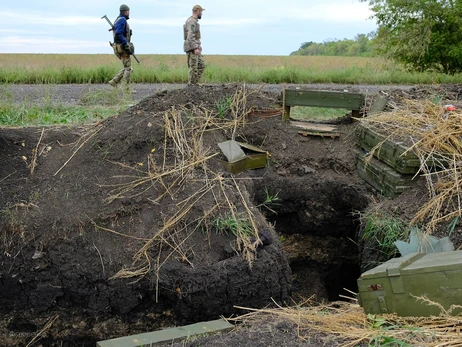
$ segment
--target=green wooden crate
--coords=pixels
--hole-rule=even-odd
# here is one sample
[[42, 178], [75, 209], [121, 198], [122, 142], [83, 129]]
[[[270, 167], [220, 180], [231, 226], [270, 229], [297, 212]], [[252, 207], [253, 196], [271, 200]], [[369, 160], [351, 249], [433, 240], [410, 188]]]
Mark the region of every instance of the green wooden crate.
[[284, 107], [283, 119], [289, 120], [290, 116], [290, 108], [296, 106], [331, 108], [343, 108], [352, 110], [352, 117], [360, 117], [360, 111], [364, 104], [365, 100], [365, 96], [360, 93], [351, 93], [347, 91], [342, 92], [336, 91], [314, 90], [302, 90], [298, 88], [296, 89], [286, 89], [281, 92], [280, 99]]
[[356, 128], [356, 136], [357, 144], [366, 150], [370, 151], [381, 142], [382, 144], [378, 150], [374, 151], [374, 156], [393, 168], [400, 173], [407, 174], [414, 174], [418, 172], [421, 164], [419, 159], [415, 153], [411, 151], [402, 143], [391, 140], [362, 124], [359, 124]]
[[376, 189], [384, 196], [392, 198], [401, 193], [411, 188], [413, 184], [413, 175], [403, 175], [397, 172], [392, 168], [374, 158], [370, 158], [370, 160], [366, 162], [366, 154], [357, 152], [356, 157], [356, 166], [359, 176]]
[[[358, 297], [359, 303], [367, 314], [395, 313], [401, 316], [437, 316], [442, 312], [439, 307], [425, 303], [417, 297], [424, 297], [431, 301], [440, 304], [447, 312], [452, 305], [460, 305], [462, 301], [462, 251], [453, 251], [427, 254], [423, 253], [411, 253], [403, 257], [392, 259], [362, 274], [357, 281], [359, 290]], [[448, 312], [452, 315], [462, 314], [462, 309], [458, 308]]]
[[288, 89], [285, 92], [285, 106], [304, 106], [315, 107], [338, 108], [342, 108], [356, 110], [360, 110], [364, 103], [365, 97], [363, 94], [359, 93], [342, 92], [336, 91], [312, 90]]

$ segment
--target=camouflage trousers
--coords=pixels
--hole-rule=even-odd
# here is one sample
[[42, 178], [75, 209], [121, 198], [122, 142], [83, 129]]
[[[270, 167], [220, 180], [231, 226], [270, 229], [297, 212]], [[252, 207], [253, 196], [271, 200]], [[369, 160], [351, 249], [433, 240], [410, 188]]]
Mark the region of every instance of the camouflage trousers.
[[197, 55], [192, 52], [187, 52], [188, 64], [189, 71], [188, 78], [188, 84], [197, 84], [203, 73], [205, 69], [205, 64], [204, 59], [202, 54]]
[[130, 55], [126, 54], [116, 54], [117, 57], [122, 61], [123, 67], [113, 78], [112, 81], [117, 84], [123, 79], [126, 84], [129, 84], [132, 71], [131, 64], [131, 59]]

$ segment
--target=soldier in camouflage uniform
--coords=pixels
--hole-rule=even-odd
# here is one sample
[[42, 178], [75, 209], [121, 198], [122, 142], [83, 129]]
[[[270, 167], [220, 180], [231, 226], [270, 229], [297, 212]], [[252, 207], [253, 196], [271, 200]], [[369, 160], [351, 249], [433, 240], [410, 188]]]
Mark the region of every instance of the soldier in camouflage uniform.
[[132, 32], [127, 21], [129, 19], [130, 9], [127, 5], [123, 4], [119, 7], [120, 13], [114, 23], [113, 31], [114, 37], [114, 43], [110, 43], [114, 50], [114, 54], [123, 62], [123, 68], [108, 82], [111, 86], [115, 87], [123, 80], [127, 89], [130, 82], [130, 78], [132, 70], [131, 63], [131, 56], [134, 48], [130, 42]]
[[184, 50], [187, 54], [189, 71], [188, 80], [188, 85], [197, 84], [203, 73], [205, 68], [205, 63], [202, 54], [201, 39], [200, 26], [198, 21], [201, 17], [204, 10], [200, 5], [195, 5], [192, 10], [192, 15], [186, 21], [184, 25]]

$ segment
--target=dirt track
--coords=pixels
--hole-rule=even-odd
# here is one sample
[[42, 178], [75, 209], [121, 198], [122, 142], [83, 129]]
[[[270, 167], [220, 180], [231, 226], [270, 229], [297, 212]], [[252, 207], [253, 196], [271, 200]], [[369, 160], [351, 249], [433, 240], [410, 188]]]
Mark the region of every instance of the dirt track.
[[[90, 90], [112, 89], [111, 86], [103, 84], [93, 84], [91, 85], [79, 84], [39, 85], [8, 85], [6, 89], [0, 89], [1, 94], [5, 93], [9, 97], [15, 102], [19, 103], [24, 101], [35, 102], [40, 102], [46, 99], [50, 98], [55, 101], [71, 105], [78, 104], [81, 96], [85, 94]], [[329, 90], [333, 89], [338, 90], [349, 90], [366, 94], [371, 93], [376, 93], [380, 90], [400, 89], [405, 90], [412, 88], [412, 86], [402, 86], [390, 85], [386, 86], [370, 85], [325, 84], [306, 84], [302, 85], [287, 85], [288, 88], [301, 87], [310, 89]], [[133, 84], [133, 88], [137, 91], [132, 96], [134, 101], [139, 101], [162, 90], [170, 90], [184, 88], [185, 84]], [[257, 88], [262, 87], [264, 91], [273, 92], [278, 92], [282, 90], [282, 85], [276, 84], [269, 84], [263, 85], [249, 84], [248, 86], [252, 88]]]

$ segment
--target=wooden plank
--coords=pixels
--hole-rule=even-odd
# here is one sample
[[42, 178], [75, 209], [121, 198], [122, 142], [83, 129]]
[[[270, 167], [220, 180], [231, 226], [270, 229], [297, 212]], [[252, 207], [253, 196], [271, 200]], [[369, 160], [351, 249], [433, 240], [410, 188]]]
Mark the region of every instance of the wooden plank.
[[307, 132], [299, 131], [298, 133], [304, 136], [314, 136], [325, 137], [336, 138], [341, 136], [342, 135], [338, 133], [322, 132]]
[[315, 107], [338, 108], [343, 108], [353, 110], [359, 110], [363, 105], [366, 97], [360, 93], [355, 93], [332, 91], [301, 90], [285, 89], [282, 96], [284, 100], [284, 106], [304, 106]]
[[296, 121], [290, 121], [290, 125], [308, 130], [312, 131], [321, 132], [331, 132], [336, 130], [336, 127], [334, 126], [316, 123], [311, 123]]
[[97, 342], [97, 347], [130, 347], [153, 346], [163, 342], [169, 342], [200, 334], [207, 334], [222, 331], [226, 331], [232, 329], [234, 326], [228, 322], [222, 319], [211, 321], [198, 323], [180, 327], [167, 329], [146, 333], [134, 335]]

